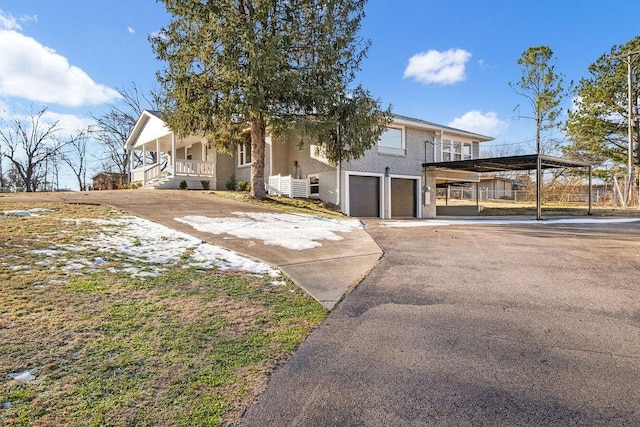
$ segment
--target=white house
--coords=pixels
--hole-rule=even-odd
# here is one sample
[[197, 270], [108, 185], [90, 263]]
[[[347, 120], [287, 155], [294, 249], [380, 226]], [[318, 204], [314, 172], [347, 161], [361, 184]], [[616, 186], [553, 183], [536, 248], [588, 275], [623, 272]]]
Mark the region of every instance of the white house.
[[[267, 135], [265, 155], [265, 179], [269, 193], [298, 197], [314, 197], [339, 206], [342, 212], [351, 216], [390, 218], [409, 217], [424, 218], [435, 217], [436, 186], [453, 182], [480, 182], [479, 173], [440, 168], [433, 170], [423, 168], [425, 163], [476, 159], [479, 155], [479, 144], [494, 138], [395, 114], [393, 121], [376, 144], [363, 156], [355, 160], [333, 164], [325, 159], [318, 147], [312, 144], [300, 144], [300, 138], [293, 132], [278, 137]], [[151, 157], [155, 160], [135, 168], [132, 159], [130, 180], [141, 182], [145, 188], [178, 188], [180, 181], [186, 180], [189, 188], [201, 188], [200, 180], [208, 180], [212, 189], [224, 189], [226, 182], [233, 173], [237, 181], [250, 180], [251, 153], [249, 144], [239, 145], [232, 155], [218, 152], [201, 137], [177, 138], [156, 112], [144, 111], [124, 147], [140, 153], [143, 159]]]

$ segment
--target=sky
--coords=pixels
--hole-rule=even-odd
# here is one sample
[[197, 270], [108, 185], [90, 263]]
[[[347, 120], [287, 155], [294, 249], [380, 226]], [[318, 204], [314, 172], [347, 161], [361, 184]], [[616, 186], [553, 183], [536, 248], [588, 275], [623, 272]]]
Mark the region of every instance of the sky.
[[[532, 113], [527, 101], [508, 86], [521, 77], [517, 61], [525, 49], [546, 44], [554, 51], [556, 68], [569, 81], [588, 77], [588, 66], [616, 45], [623, 44], [639, 34], [640, 1], [630, 0], [601, 2], [533, 0], [369, 0], [365, 7], [366, 16], [359, 34], [372, 43], [354, 84], [361, 84], [386, 106], [391, 105], [395, 113], [492, 136], [495, 140], [484, 145], [485, 151], [534, 152], [535, 123], [522, 117]], [[47, 106], [49, 119], [60, 120], [60, 126], [72, 132], [86, 122], [92, 114], [101, 114], [109, 103], [117, 102], [117, 89], [134, 83], [145, 92], [156, 86], [156, 74], [163, 66], [155, 57], [147, 38], [171, 21], [162, 2], [147, 0], [80, 1], [76, 0], [0, 0], [0, 113], [4, 118]], [[567, 99], [563, 108], [570, 108], [571, 100]], [[93, 168], [100, 167], [95, 158]]]

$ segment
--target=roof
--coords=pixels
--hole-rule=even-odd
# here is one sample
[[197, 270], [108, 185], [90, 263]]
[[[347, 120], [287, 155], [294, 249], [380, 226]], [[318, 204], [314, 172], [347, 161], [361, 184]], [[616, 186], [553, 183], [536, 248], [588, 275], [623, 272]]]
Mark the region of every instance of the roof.
[[483, 142], [490, 141], [495, 138], [488, 136], [475, 133], [427, 121], [397, 114], [393, 114], [394, 121], [406, 122], [406, 124], [411, 124], [416, 125], [419, 127], [427, 128], [431, 130], [439, 130], [458, 135], [463, 136]]
[[557, 168], [563, 168], [567, 167], [572, 168], [591, 167], [590, 163], [574, 160], [564, 159], [550, 156], [534, 154], [526, 155], [466, 160], [443, 162], [423, 163], [424, 168], [439, 168], [470, 171], [479, 173], [486, 172], [529, 170], [536, 169], [538, 157], [540, 160], [542, 169]]

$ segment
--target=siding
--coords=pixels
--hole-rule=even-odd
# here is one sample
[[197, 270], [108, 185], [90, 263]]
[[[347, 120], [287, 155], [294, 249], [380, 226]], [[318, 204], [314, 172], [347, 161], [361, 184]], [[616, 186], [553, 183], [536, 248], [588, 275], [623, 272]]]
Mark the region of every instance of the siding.
[[[409, 128], [405, 128], [405, 139], [406, 155], [395, 155], [383, 153], [379, 153], [377, 146], [368, 151], [365, 155], [360, 158], [347, 162], [343, 162], [343, 167], [344, 171], [383, 173], [388, 166], [390, 174], [410, 175], [417, 176], [422, 175], [422, 165], [425, 161], [429, 162], [433, 161], [433, 143], [435, 135], [431, 132]], [[426, 146], [426, 154], [425, 151], [425, 141], [427, 141]]]
[[233, 156], [227, 153], [217, 152], [215, 157], [216, 165], [216, 189], [221, 190], [226, 190], [226, 183], [230, 177], [235, 171], [235, 160]]
[[[335, 167], [326, 164], [315, 159], [311, 156], [311, 151], [310, 144], [306, 142], [299, 146], [299, 138], [295, 132], [290, 131], [285, 136], [272, 137], [273, 162], [272, 160], [273, 171], [269, 171], [271, 175], [281, 175], [285, 176], [290, 175], [295, 176], [297, 172], [301, 178], [306, 178], [308, 175], [326, 172], [335, 171]], [[296, 160], [298, 163], [298, 171], [296, 171], [295, 164]]]

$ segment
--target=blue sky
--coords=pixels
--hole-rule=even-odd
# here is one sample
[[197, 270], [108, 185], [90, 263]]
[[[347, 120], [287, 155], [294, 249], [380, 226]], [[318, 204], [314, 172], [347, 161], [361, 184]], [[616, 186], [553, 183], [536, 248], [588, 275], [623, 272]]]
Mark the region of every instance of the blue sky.
[[[517, 0], [430, 0], [370, 0], [367, 7], [361, 35], [373, 42], [357, 80], [397, 113], [494, 136], [496, 140], [490, 144], [499, 147], [519, 147], [531, 153], [535, 129], [530, 120], [518, 119], [518, 113], [528, 115], [530, 106], [507, 85], [520, 77], [516, 59], [530, 46], [549, 45], [557, 57], [557, 69], [566, 75], [567, 80], [577, 80], [588, 75], [588, 66], [615, 44], [624, 44], [638, 34], [639, 1]], [[70, 128], [82, 123], [92, 113], [99, 114], [114, 97], [114, 89], [134, 82], [145, 91], [155, 85], [155, 73], [160, 69], [146, 37], [170, 22], [162, 4], [152, 0], [79, 1], [75, 0], [0, 0], [0, 110], [3, 115], [47, 105], [53, 118]]]

